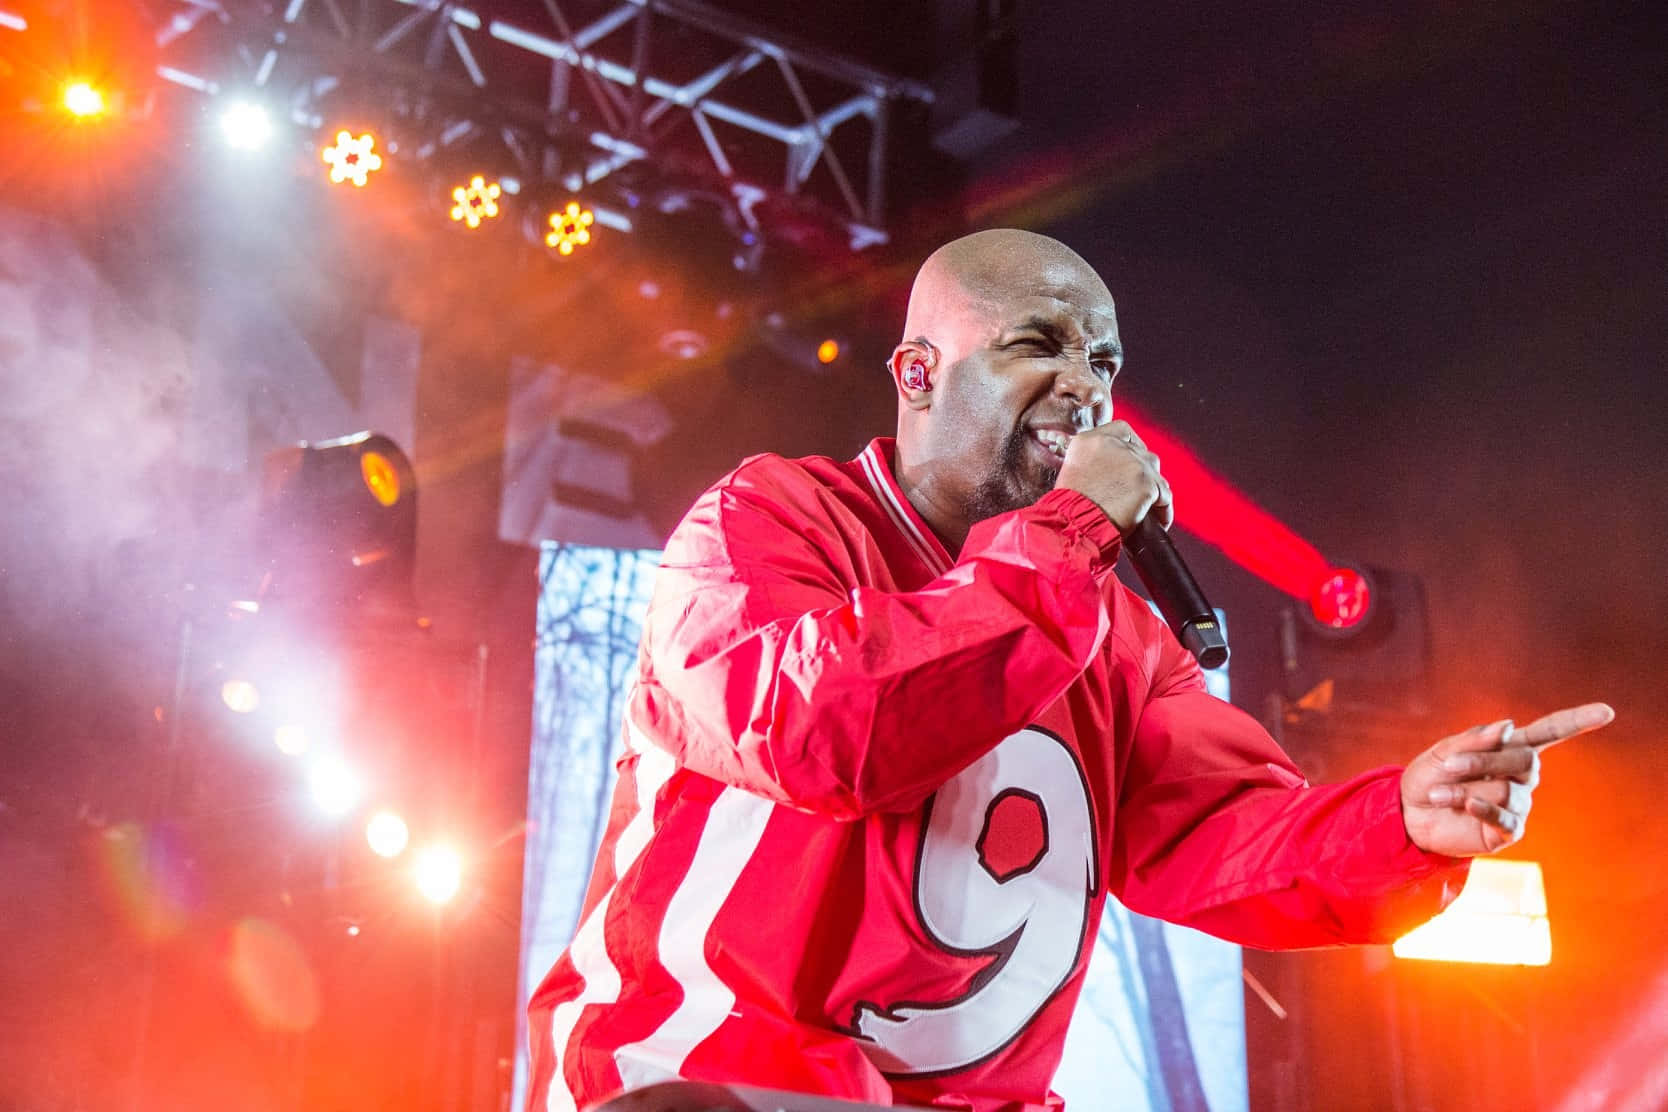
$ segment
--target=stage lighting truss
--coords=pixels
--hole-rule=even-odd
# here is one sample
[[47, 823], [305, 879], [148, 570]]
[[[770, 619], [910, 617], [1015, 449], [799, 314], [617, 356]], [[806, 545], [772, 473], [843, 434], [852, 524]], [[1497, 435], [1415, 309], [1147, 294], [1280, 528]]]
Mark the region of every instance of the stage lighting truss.
[[[542, 17], [515, 23], [439, 0], [363, 0], [351, 9], [337, 0], [173, 0], [153, 5], [162, 79], [211, 96], [232, 88], [257, 92], [288, 108], [292, 122], [318, 129], [344, 114], [352, 97], [369, 95], [389, 112], [405, 163], [439, 162], [466, 141], [474, 154], [489, 144], [521, 181], [548, 181], [577, 194], [628, 166], [721, 179], [750, 231], [760, 232], [760, 201], [782, 201], [781, 211], [808, 210], [841, 226], [853, 250], [885, 241], [888, 117], [904, 102], [931, 103], [931, 90], [777, 36], [687, 0], [544, 0]], [[780, 151], [780, 179], [769, 187], [756, 180], [769, 164], [737, 162], [772, 149]]]

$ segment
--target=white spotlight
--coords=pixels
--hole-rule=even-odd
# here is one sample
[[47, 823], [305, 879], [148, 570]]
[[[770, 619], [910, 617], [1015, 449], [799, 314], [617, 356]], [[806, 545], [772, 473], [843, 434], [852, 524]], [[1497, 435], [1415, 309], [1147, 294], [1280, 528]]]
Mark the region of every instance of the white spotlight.
[[451, 900], [457, 893], [461, 885], [462, 859], [455, 849], [442, 845], [431, 845], [418, 852], [414, 864], [414, 877], [417, 887], [424, 897], [436, 904], [443, 904]]
[[384, 810], [377, 812], [368, 820], [365, 831], [368, 844], [377, 855], [387, 858], [396, 857], [405, 849], [409, 838], [408, 826], [400, 816], [392, 811]]
[[335, 757], [323, 757], [312, 763], [309, 772], [309, 785], [314, 801], [324, 813], [334, 818], [346, 815], [357, 803], [363, 791], [359, 777], [345, 762]]
[[245, 150], [254, 150], [265, 146], [272, 133], [272, 122], [265, 108], [252, 102], [239, 100], [228, 104], [220, 116], [220, 124], [225, 141], [234, 148]]

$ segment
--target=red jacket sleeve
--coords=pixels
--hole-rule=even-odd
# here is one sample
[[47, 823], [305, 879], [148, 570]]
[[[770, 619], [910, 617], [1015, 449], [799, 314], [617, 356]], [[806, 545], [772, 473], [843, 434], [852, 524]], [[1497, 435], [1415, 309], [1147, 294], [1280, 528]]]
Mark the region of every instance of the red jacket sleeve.
[[668, 543], [645, 627], [645, 668], [637, 695], [639, 713], [685, 767], [783, 803], [847, 819], [878, 811], [909, 809], [1060, 696], [1100, 648], [1111, 626], [1102, 584], [1117, 558], [1118, 534], [1094, 503], [1071, 491], [1054, 491], [1032, 506], [976, 525], [952, 569], [915, 591], [891, 592], [855, 584], [863, 540], [841, 534], [832, 509], [819, 506], [786, 461], [765, 457], [750, 462], [699, 500]]
[[1260, 949], [1286, 949], [1345, 943], [1388, 942], [1437, 913], [1459, 894], [1469, 863], [1420, 850], [1408, 839], [1399, 808], [1399, 768], [1380, 768], [1342, 783], [1310, 787], [1265, 730], [1244, 712], [1206, 693], [1197, 665], [1178, 648], [1163, 657], [1172, 664], [1141, 714], [1123, 780], [1112, 860], [1112, 889], [1131, 909]]

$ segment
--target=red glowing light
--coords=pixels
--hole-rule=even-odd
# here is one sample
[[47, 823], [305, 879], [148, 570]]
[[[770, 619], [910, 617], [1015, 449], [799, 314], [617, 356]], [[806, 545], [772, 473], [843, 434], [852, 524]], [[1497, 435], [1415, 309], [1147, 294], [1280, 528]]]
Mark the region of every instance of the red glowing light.
[[1116, 416], [1129, 422], [1151, 451], [1161, 458], [1164, 477], [1169, 481], [1176, 498], [1176, 522], [1203, 541], [1216, 547], [1242, 567], [1294, 598], [1309, 599], [1316, 584], [1332, 574], [1332, 564], [1314, 547], [1227, 482], [1209, 471], [1194, 453], [1174, 435], [1156, 426], [1121, 400], [1116, 405]]
[[1371, 605], [1370, 585], [1363, 575], [1351, 568], [1341, 567], [1335, 569], [1319, 583], [1309, 598], [1311, 612], [1321, 625], [1334, 630], [1343, 631], [1359, 625], [1368, 615]]

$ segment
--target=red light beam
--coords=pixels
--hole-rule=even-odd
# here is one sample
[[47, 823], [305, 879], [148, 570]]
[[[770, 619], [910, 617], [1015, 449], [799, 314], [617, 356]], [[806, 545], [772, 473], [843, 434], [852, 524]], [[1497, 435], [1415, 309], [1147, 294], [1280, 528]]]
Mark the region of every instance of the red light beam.
[[1316, 548], [1223, 479], [1212, 473], [1185, 444], [1122, 400], [1116, 406], [1116, 416], [1128, 422], [1147, 445], [1160, 458], [1164, 477], [1170, 482], [1176, 501], [1176, 522], [1202, 540], [1214, 546], [1245, 569], [1292, 597], [1308, 602], [1316, 587], [1333, 574], [1333, 566]]

